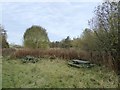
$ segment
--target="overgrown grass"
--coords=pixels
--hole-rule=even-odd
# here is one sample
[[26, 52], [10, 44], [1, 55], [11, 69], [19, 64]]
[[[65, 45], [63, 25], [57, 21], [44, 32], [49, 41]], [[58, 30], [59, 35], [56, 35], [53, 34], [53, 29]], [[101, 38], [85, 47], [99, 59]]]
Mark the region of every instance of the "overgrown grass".
[[15, 60], [9, 60], [3, 59], [3, 63], [2, 78], [2, 84], [3, 88], [104, 88], [116, 88], [118, 83], [118, 79], [114, 72], [108, 70], [104, 67], [96, 66], [92, 68], [76, 68], [68, 66], [66, 60], [56, 59], [52, 60], [48, 59], [42, 59], [40, 60], [36, 63], [35, 64], [31, 63], [27, 63], [23, 64], [19, 59]]
[[64, 49], [66, 48], [57, 48], [41, 49], [32, 49], [24, 48], [22, 49], [15, 50], [11, 49], [5, 49], [3, 50], [4, 54], [4, 56], [8, 56], [7, 55], [9, 56], [8, 52], [10, 52], [11, 59], [12, 58], [21, 58], [25, 57], [29, 55], [30, 56], [42, 58], [57, 59], [55, 58], [64, 59], [69, 59], [67, 60], [76, 59], [82, 59], [87, 60], [99, 65], [104, 65], [110, 68], [110, 69], [117, 70], [117, 67], [116, 60], [114, 60], [113, 55], [112, 57], [111, 52], [96, 52], [98, 51], [89, 52], [81, 50], [78, 50], [74, 48]]
[[68, 59], [87, 59], [88, 57], [86, 51], [79, 51], [71, 48], [71, 49], [60, 48], [56, 48], [44, 49], [24, 49], [26, 48], [18, 50], [12, 55], [11, 56], [11, 57], [16, 58], [20, 58], [24, 57], [28, 55], [36, 57], [47, 58], [53, 58]]

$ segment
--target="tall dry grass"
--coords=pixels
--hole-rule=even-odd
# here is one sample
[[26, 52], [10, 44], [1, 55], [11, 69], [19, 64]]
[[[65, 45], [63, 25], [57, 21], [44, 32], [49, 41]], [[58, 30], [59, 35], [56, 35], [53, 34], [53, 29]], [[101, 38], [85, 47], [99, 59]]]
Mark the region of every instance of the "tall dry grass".
[[67, 60], [78, 59], [88, 60], [92, 62], [93, 63], [100, 65], [104, 65], [110, 68], [116, 68], [116, 65], [114, 61], [115, 61], [110, 52], [106, 53], [107, 52], [96, 52], [98, 51], [88, 52], [74, 49], [70, 48], [72, 49], [57, 48], [43, 49], [28, 49], [24, 48], [22, 49], [17, 49], [19, 50], [11, 49], [2, 49], [2, 55], [5, 56], [10, 55], [12, 59], [13, 58], [22, 58], [27, 56], [28, 55], [40, 58], [46, 58], [53, 59], [58, 58]]
[[62, 49], [58, 48], [56, 49], [52, 48], [50, 49], [45, 49], [47, 50], [39, 49], [21, 49], [16, 51], [12, 56], [12, 57], [16, 58], [20, 58], [24, 57], [28, 55], [36, 57], [45, 58], [53, 58], [54, 60], [54, 58], [69, 59], [87, 59], [86, 56], [86, 52], [82, 51], [78, 51], [74, 49], [64, 49], [60, 48]]
[[3, 57], [12, 55], [16, 50], [17, 49], [11, 48], [3, 48], [1, 49], [0, 50], [0, 55], [4, 56]]

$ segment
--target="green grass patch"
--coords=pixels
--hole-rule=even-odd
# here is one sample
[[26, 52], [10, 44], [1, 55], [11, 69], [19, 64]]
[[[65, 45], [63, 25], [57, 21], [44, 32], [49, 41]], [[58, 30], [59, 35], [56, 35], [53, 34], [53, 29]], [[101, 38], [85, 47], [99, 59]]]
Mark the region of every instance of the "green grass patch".
[[104, 67], [96, 66], [92, 68], [76, 68], [68, 66], [66, 60], [57, 59], [53, 60], [47, 59], [42, 59], [40, 60], [36, 63], [22, 63], [19, 59], [15, 60], [7, 60], [3, 59], [2, 64], [2, 87], [5, 88], [116, 88], [118, 83], [118, 79], [116, 75], [113, 71], [108, 70]]

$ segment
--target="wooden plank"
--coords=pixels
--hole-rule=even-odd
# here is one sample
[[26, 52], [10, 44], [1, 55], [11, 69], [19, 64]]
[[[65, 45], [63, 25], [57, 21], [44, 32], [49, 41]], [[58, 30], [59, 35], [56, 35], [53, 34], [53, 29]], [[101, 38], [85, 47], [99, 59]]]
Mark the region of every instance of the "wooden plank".
[[89, 61], [77, 60], [74, 60], [72, 61], [80, 64], [83, 63], [85, 64], [90, 63]]

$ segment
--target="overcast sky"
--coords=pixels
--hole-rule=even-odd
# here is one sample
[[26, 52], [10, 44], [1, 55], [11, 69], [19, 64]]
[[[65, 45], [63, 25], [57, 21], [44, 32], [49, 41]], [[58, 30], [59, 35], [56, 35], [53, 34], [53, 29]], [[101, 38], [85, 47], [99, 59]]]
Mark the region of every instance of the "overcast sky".
[[0, 9], [0, 17], [2, 17], [2, 21], [1, 19], [0, 22], [4, 27], [7, 31], [8, 37], [8, 41], [9, 43], [22, 44], [23, 39], [23, 35], [27, 28], [31, 27], [33, 25], [39, 25], [46, 29], [50, 40], [53, 41], [60, 40], [68, 36], [72, 37], [71, 38], [75, 37], [80, 36], [83, 30], [88, 27], [88, 20], [90, 20], [94, 15], [93, 11], [94, 11], [96, 6], [97, 6], [102, 2], [89, 2], [86, 0], [85, 0], [86, 2], [74, 2], [70, 0], [71, 1], [61, 2], [11, 2], [1, 3], [0, 6], [3, 9]]

